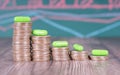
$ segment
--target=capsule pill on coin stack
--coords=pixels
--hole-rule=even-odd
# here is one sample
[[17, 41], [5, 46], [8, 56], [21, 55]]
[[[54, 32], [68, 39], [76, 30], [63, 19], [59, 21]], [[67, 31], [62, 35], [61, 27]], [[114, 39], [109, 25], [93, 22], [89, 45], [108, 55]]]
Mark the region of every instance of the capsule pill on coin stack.
[[70, 60], [69, 54], [69, 50], [68, 43], [67, 41], [54, 41], [52, 44], [53, 48], [52, 46], [52, 52], [53, 60], [56, 61], [66, 61]]
[[109, 54], [108, 50], [99, 49], [96, 49], [92, 50], [92, 55], [90, 56], [91, 60], [96, 61], [103, 61], [108, 60], [108, 56]]
[[50, 55], [51, 57], [50, 52], [50, 44], [51, 40], [50, 42], [50, 36], [48, 34], [47, 30], [42, 30], [37, 29], [33, 30], [32, 34], [33, 32], [32, 41], [32, 57], [33, 61], [40, 62], [49, 61], [50, 59]]
[[79, 44], [75, 44], [73, 45], [74, 51], [71, 51], [71, 56], [72, 60], [79, 61], [83, 61], [88, 60], [88, 52], [87, 51], [83, 51], [84, 49], [85, 48], [81, 45]]
[[14, 29], [13, 34], [13, 41], [12, 45], [13, 49], [13, 55], [14, 61], [31, 61], [31, 57], [30, 46], [30, 38], [32, 29], [31, 28], [32, 25], [30, 17], [22, 16], [18, 16], [14, 18], [14, 22], [15, 21], [13, 29]]

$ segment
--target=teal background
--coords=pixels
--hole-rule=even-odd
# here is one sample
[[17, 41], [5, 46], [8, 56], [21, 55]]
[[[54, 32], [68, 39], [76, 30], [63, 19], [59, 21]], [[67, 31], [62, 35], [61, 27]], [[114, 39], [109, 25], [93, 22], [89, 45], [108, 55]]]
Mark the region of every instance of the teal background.
[[[62, 20], [52, 19], [47, 17], [42, 17], [41, 19], [41, 15], [43, 16], [43, 14], [51, 16], [52, 15], [47, 12], [50, 12], [54, 14], [55, 12], [58, 15], [63, 13], [77, 15], [91, 15], [109, 13], [115, 15], [114, 13], [116, 13], [119, 15], [107, 17], [95, 17], [93, 16], [89, 18], [92, 19], [103, 19], [108, 20], [113, 18], [118, 17], [120, 16], [119, 14], [120, 10], [119, 8], [117, 9], [111, 9], [113, 10], [105, 9], [93, 9], [87, 8], [89, 9], [26, 9], [16, 10], [18, 9], [12, 10], [0, 10], [0, 16], [3, 16], [0, 19], [0, 37], [12, 37], [12, 35], [13, 29], [9, 26], [13, 25], [13, 18], [16, 16], [23, 15], [33, 17], [38, 16], [39, 19], [38, 19], [34, 21], [33, 20], [33, 24], [32, 28], [35, 29], [44, 29], [48, 30], [50, 35], [54, 37], [79, 37], [83, 38], [100, 37], [120, 37], [120, 21], [118, 20], [108, 23], [104, 23], [90, 22], [80, 21]], [[101, 4], [108, 4], [108, 0], [94, 0], [94, 3]], [[17, 1], [17, 5], [26, 5], [28, 1], [26, 0], [15, 0]], [[25, 13], [22, 13], [22, 14], [5, 17], [3, 17], [7, 15], [8, 14], [12, 14], [22, 12], [25, 11]], [[73, 4], [73, 0], [66, 0], [67, 4]], [[48, 0], [44, 0], [44, 4], [46, 4], [47, 5], [49, 1]], [[40, 10], [40, 14], [39, 12]], [[10, 4], [9, 5], [10, 7]]]

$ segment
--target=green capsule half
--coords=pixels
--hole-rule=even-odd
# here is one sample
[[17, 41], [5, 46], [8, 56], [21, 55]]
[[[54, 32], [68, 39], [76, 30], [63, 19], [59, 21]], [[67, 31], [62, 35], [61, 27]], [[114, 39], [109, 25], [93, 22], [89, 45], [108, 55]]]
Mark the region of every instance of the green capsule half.
[[31, 22], [31, 18], [27, 16], [18, 16], [14, 17], [14, 22]]
[[109, 54], [108, 50], [105, 50], [96, 49], [92, 50], [92, 55], [95, 56], [108, 56]]
[[35, 36], [47, 36], [48, 35], [48, 31], [46, 30], [42, 30], [36, 29], [32, 31], [32, 34]]
[[74, 50], [79, 51], [83, 51], [84, 49], [84, 47], [82, 45], [78, 44], [74, 44], [73, 46]]
[[54, 41], [52, 44], [53, 47], [68, 47], [68, 42], [66, 41]]

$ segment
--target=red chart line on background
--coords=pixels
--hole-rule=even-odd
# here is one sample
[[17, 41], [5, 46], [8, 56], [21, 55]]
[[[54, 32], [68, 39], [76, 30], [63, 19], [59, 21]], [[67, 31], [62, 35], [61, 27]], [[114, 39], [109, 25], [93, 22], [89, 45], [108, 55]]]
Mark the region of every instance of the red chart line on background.
[[8, 18], [11, 17], [16, 16], [30, 12], [28, 11], [21, 11], [19, 12], [9, 13], [0, 15], [0, 19]]
[[[67, 20], [68, 20], [72, 21], [70, 20], [74, 21], [78, 21], [89, 22], [102, 23], [110, 23], [114, 22], [118, 20], [120, 20], [120, 18], [118, 17], [117, 17], [110, 19], [106, 19], [92, 18], [81, 18], [84, 17], [88, 17], [93, 16], [93, 17], [97, 15], [92, 16], [94, 15], [82, 15], [84, 16], [80, 15], [83, 17], [76, 17], [76, 15], [72, 15], [71, 13], [71, 17], [69, 13], [69, 17], [67, 14], [63, 14], [63, 12], [60, 17], [58, 14], [58, 18], [56, 14], [55, 17], [51, 12], [47, 12], [45, 13], [42, 11], [43, 12], [39, 11], [40, 12], [41, 12], [42, 14], [53, 15], [48, 18], [60, 20], [62, 19]], [[22, 12], [20, 14], [20, 12], [7, 15], [7, 16], [5, 14], [5, 16], [1, 16], [0, 19], [3, 18], [4, 18], [8, 16], [13, 16], [22, 14], [23, 12], [24, 14], [28, 12], [27, 11]], [[4, 20], [0, 22], [2, 23], [8, 23], [6, 22], [11, 20], [12, 19], [7, 19], [9, 20]], [[117, 16], [119, 16], [120, 14], [114, 15], [116, 14], [110, 14], [109, 12], [109, 16], [114, 16], [112, 15]], [[97, 14], [100, 15], [104, 15], [102, 16], [106, 15], [104, 13], [102, 14]], [[98, 15], [97, 17], [99, 17]], [[33, 12], [34, 14], [34, 11]], [[66, 15], [68, 16], [65, 16]], [[108, 16], [108, 15], [107, 14], [107, 16]], [[64, 17], [65, 17], [65, 18], [64, 19]], [[3, 21], [4, 21], [5, 22], [3, 22]]]
[[[111, 17], [120, 16], [120, 13], [118, 12], [110, 13], [106, 13], [92, 14], [75, 14], [62, 12], [58, 13], [60, 12], [55, 13], [57, 12], [46, 11], [40, 10], [39, 10], [35, 11], [35, 12], [39, 12], [43, 14], [51, 15], [56, 16], [62, 16], [69, 17], [73, 17], [80, 18], [78, 17], [83, 18], [90, 18], [103, 17]], [[12, 17], [14, 16], [23, 14], [28, 13], [32, 11], [34, 13], [34, 11], [30, 10], [28, 11], [23, 11], [11, 13], [9, 13], [1, 15], [0, 19], [2, 19]]]
[[[118, 16], [114, 18], [109, 19], [105, 19], [93, 18], [79, 18], [71, 17], [67, 16], [69, 17], [64, 16], [66, 17], [62, 16], [49, 16], [47, 17], [53, 19], [57, 20], [55, 19], [60, 20], [64, 20], [75, 21], [79, 21], [88, 22], [101, 23], [106, 23], [104, 24], [109, 23], [110, 23], [120, 20], [120, 16]], [[43, 12], [42, 14], [44, 15]]]
[[[74, 35], [79, 37], [83, 37], [83, 34], [77, 32], [71, 29], [60, 25], [47, 19], [45, 19], [40, 16], [36, 16], [31, 19], [34, 21], [39, 18], [40, 19], [45, 22], [52, 25], [53, 27], [57, 27], [57, 28], [70, 33]], [[6, 32], [7, 31], [13, 27], [13, 24], [8, 27], [4, 27], [0, 26], [0, 31]]]
[[[67, 16], [69, 17], [63, 16], [52, 16], [54, 15], [51, 16], [47, 15], [47, 19], [48, 18], [56, 20], [61, 20], [74, 21], [78, 21], [89, 22], [100, 23], [107, 24], [112, 23], [116, 21], [120, 20], [120, 16], [115, 17], [110, 19], [106, 19], [92, 18], [84, 18], [78, 17], [80, 18], [76, 17], [78, 18], [74, 17], [71, 17]], [[44, 14], [43, 12], [42, 14]], [[46, 14], [47, 14], [47, 13], [46, 12]]]
[[[53, 17], [55, 16], [50, 16], [49, 18], [60, 20], [62, 19], [63, 20], [68, 20], [72, 21], [70, 20], [75, 21], [82, 21], [89, 22], [93, 22], [97, 23], [95, 22], [100, 23], [111, 23], [120, 19], [120, 17], [116, 17], [111, 19], [106, 20], [108, 19], [100, 19], [92, 18], [94, 19], [90, 18], [80, 18], [68, 17], [57, 16]], [[6, 21], [5, 20], [5, 22], [6, 22]]]
[[[107, 27], [101, 28], [101, 29], [92, 32], [88, 34], [85, 36], [84, 37], [87, 37], [87, 38], [92, 37], [97, 35], [103, 33], [117, 27], [120, 26], [120, 22], [119, 22], [106, 26]], [[8, 28], [0, 26], [0, 31], [6, 32], [7, 31], [13, 27], [11, 24]], [[33, 21], [36, 20], [36, 19], [41, 18], [37, 16], [37, 17], [33, 17]], [[81, 37], [81, 36], [78, 36]], [[50, 20], [49, 20], [50, 21]], [[74, 32], [73, 33], [74, 33]], [[83, 36], [82, 37], [83, 37]]]
[[84, 37], [90, 38], [88, 37], [92, 37], [105, 32], [115, 28], [120, 26], [120, 22], [116, 22], [116, 23], [109, 25], [105, 27], [92, 32], [91, 32]]
[[[6, 30], [7, 32], [7, 28], [8, 29], [10, 28], [0, 27], [1, 32], [2, 31]], [[37, 20], [41, 18], [35, 17], [32, 19]]]
[[[14, 17], [10, 18], [9, 18], [5, 20], [0, 21], [0, 25], [7, 24], [8, 23], [12, 23], [14, 19]], [[28, 12], [30, 13], [25, 13], [21, 16], [30, 16], [30, 17], [35, 15], [33, 14], [35, 13]]]
[[97, 23], [106, 24], [112, 23], [116, 21], [119, 21], [120, 20], [120, 16], [110, 19], [105, 19], [91, 18], [80, 18], [68, 17], [64, 17], [60, 16], [62, 17], [58, 16], [44, 16], [50, 19], [58, 20], [71, 21], [76, 21], [89, 22]]
[[104, 9], [108, 9], [109, 10], [116, 9], [120, 8], [120, 5], [119, 4], [115, 4], [117, 5], [112, 7], [108, 4], [93, 4], [91, 5], [86, 5], [88, 6], [82, 5], [77, 5], [79, 6], [71, 5], [65, 5], [61, 6], [49, 5], [44, 5], [40, 6], [36, 5], [29, 5], [21, 6], [23, 5], [19, 6], [14, 6], [16, 7], [12, 6], [11, 7], [7, 6], [3, 8], [0, 8], [0, 10], [16, 10], [14, 9], [18, 10], [23, 9], [21, 10], [30, 9], [97, 9], [95, 10]]
[[82, 18], [95, 18], [108, 17], [113, 17], [120, 16], [120, 12], [114, 12], [110, 13], [110, 12], [105, 13], [101, 13], [87, 14], [75, 14], [68, 12], [70, 13], [62, 12], [58, 12], [48, 11], [44, 10], [46, 11], [42, 10], [36, 10], [37, 13], [48, 14], [46, 15], [55, 16], [60, 16], [69, 17]]
[[[51, 15], [56, 16], [62, 16], [69, 17], [82, 18], [90, 18], [103, 17], [111, 17], [120, 16], [120, 13], [119, 12], [107, 13], [91, 14], [75, 14], [62, 12], [59, 12], [55, 13], [57, 12], [46, 11], [40, 10], [39, 10], [35, 11], [35, 12], [39, 12], [43, 14]], [[8, 14], [3, 15], [5, 14], [1, 15], [0, 19], [2, 19], [7, 18], [12, 16], [19, 15], [26, 13], [28, 13], [32, 11], [34, 13], [34, 11], [30, 10], [28, 11], [24, 11], [16, 12]]]
[[9, 25], [11, 26], [5, 27], [0, 26], [0, 31], [5, 32], [14, 27], [12, 26], [14, 25]]
[[[5, 32], [6, 32], [11, 29], [13, 28], [13, 24], [11, 24], [7, 27], [0, 26], [0, 31]], [[34, 17], [32, 17], [32, 21], [34, 21], [39, 18], [36, 16]]]
[[50, 25], [56, 28], [69, 33], [73, 34], [74, 36], [81, 37], [81, 38], [85, 36], [83, 34], [72, 29], [61, 25], [50, 20], [45, 18], [44, 17], [39, 15], [40, 16], [36, 15], [40, 18], [41, 18], [42, 21], [46, 23], [48, 23], [48, 25]]

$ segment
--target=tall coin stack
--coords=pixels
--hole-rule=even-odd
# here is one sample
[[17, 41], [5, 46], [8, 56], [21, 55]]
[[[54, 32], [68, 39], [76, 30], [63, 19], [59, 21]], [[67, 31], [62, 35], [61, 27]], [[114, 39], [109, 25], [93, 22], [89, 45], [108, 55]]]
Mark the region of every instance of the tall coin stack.
[[71, 51], [71, 56], [72, 60], [79, 61], [83, 61], [88, 60], [88, 52], [87, 51], [83, 51], [83, 49], [84, 49], [82, 45], [78, 44], [74, 44], [73, 47], [75, 50], [73, 51]]
[[55, 41], [51, 44], [53, 45], [52, 50], [52, 54], [54, 62], [55, 61], [66, 61], [70, 60], [69, 51], [68, 42], [66, 41]]
[[103, 61], [108, 60], [108, 56], [109, 54], [108, 50], [95, 49], [93, 50], [92, 51], [92, 55], [90, 56], [91, 60], [96, 61]]
[[32, 43], [32, 57], [33, 61], [40, 62], [44, 61], [43, 62], [45, 61], [49, 61], [50, 59], [51, 54], [50, 53], [50, 44], [51, 40], [50, 42], [50, 36], [46, 34], [48, 34], [49, 33], [45, 30], [41, 30], [35, 29], [37, 30], [33, 30]]
[[18, 16], [14, 18], [14, 22], [15, 21], [13, 29], [14, 29], [13, 34], [13, 41], [12, 45], [13, 49], [13, 55], [14, 61], [31, 61], [30, 45], [30, 41], [31, 31], [32, 30], [31, 27], [32, 26], [31, 19], [28, 17], [20, 16]]

